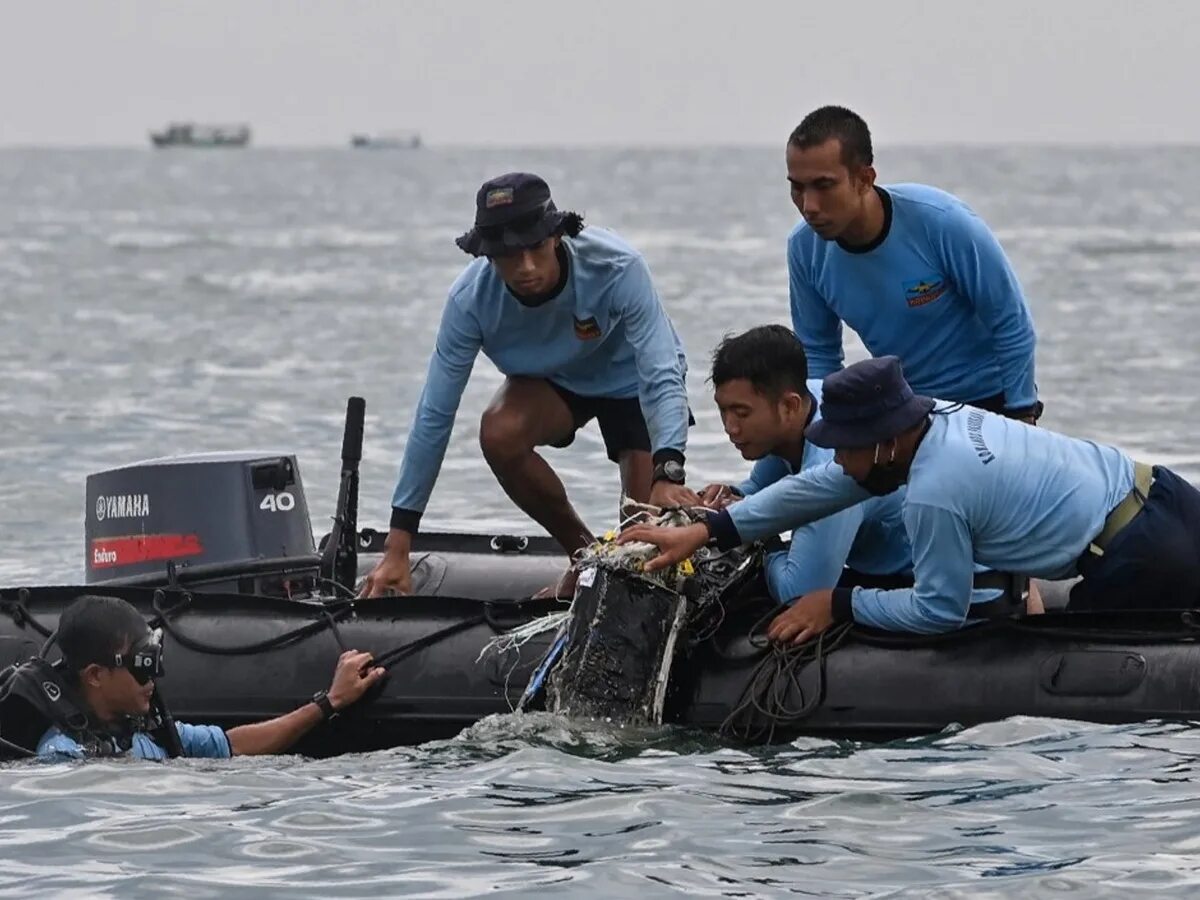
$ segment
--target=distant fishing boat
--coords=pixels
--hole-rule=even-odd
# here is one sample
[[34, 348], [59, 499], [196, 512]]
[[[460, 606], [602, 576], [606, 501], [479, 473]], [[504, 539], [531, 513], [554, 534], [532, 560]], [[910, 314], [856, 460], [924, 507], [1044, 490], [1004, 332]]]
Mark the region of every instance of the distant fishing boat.
[[149, 133], [154, 147], [244, 147], [249, 144], [251, 137], [250, 127], [244, 124], [234, 125], [207, 125], [188, 122], [169, 123], [165, 130]]
[[422, 140], [420, 134], [416, 132], [389, 132], [376, 135], [364, 134], [356, 134], [351, 137], [351, 146], [356, 148], [379, 149], [419, 149], [422, 145]]

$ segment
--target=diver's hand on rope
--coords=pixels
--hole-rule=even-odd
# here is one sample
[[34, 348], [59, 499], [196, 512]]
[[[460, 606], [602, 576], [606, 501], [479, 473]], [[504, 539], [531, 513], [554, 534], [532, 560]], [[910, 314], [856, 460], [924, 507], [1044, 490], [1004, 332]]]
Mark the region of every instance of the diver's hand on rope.
[[[326, 719], [326, 711], [314, 697], [313, 701], [305, 704], [289, 713], [264, 721], [233, 727], [225, 733], [234, 756], [273, 754], [287, 751], [302, 737]], [[360, 699], [366, 691], [386, 674], [385, 668], [371, 665], [373, 658], [371, 653], [349, 650], [340, 655], [329, 689], [325, 693], [325, 698], [335, 714]]]
[[823, 589], [810, 592], [795, 600], [789, 608], [775, 617], [767, 630], [767, 636], [770, 640], [781, 643], [802, 644], [826, 631], [833, 623], [833, 614], [832, 605], [833, 593], [832, 589]]
[[659, 508], [701, 506], [701, 498], [692, 489], [663, 479], [653, 484], [648, 503]]
[[365, 579], [360, 598], [369, 598], [399, 594], [410, 594], [412, 590], [410, 558], [411, 534], [399, 529], [392, 529], [386, 541], [384, 555]]
[[700, 493], [701, 504], [709, 509], [720, 510], [743, 498], [731, 485], [721, 484], [709, 484]]
[[626, 544], [638, 541], [655, 545], [661, 553], [644, 564], [645, 571], [652, 572], [682, 562], [707, 543], [710, 537], [707, 523], [697, 523], [686, 527], [666, 527], [646, 525], [634, 525], [621, 532], [617, 538], [617, 544]]
[[340, 655], [327, 695], [333, 708], [338, 711], [358, 701], [368, 689], [382, 678], [387, 673], [384, 668], [371, 665], [373, 658], [372, 653], [349, 650]]

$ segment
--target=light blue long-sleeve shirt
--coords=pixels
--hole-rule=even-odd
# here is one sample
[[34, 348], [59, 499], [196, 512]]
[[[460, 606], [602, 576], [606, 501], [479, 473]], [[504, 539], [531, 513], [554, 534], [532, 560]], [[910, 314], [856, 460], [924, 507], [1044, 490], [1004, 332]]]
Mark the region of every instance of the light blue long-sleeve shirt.
[[891, 216], [879, 243], [860, 250], [822, 239], [803, 221], [789, 234], [787, 253], [793, 328], [807, 350], [811, 375], [822, 377], [843, 368], [843, 321], [858, 333], [872, 356], [897, 355], [903, 364], [906, 379], [917, 393], [962, 402], [980, 401], [1003, 392], [1006, 409], [1022, 409], [1036, 403], [1034, 356], [1036, 339], [1032, 319], [1020, 285], [1001, 246], [984, 222], [963, 202], [942, 190], [918, 184], [897, 184], [881, 189]]
[[[811, 591], [836, 585], [846, 565], [862, 573], [886, 575], [908, 572], [911, 568], [911, 556], [902, 516], [904, 489], [884, 497], [873, 498], [825, 518], [792, 530], [789, 550], [770, 553], [764, 562], [769, 594], [779, 602], [789, 602]], [[798, 471], [824, 465], [833, 459], [834, 452], [805, 441], [799, 470], [781, 456], [769, 455], [756, 461], [748, 478], [736, 488], [744, 496], [751, 496]], [[818, 379], [809, 379], [807, 386], [814, 404], [820, 404], [822, 382]], [[821, 418], [816, 409], [812, 421]]]
[[[231, 746], [224, 730], [217, 726], [176, 723], [184, 756], [194, 758], [230, 758], [232, 754]], [[52, 727], [39, 740], [37, 754], [39, 758], [50, 760], [61, 759], [82, 759], [86, 757], [84, 749], [76, 740], [63, 733], [58, 727]], [[135, 732], [132, 736], [132, 743], [127, 755], [134, 758], [153, 761], [162, 761], [168, 759], [168, 753], [145, 732]]]
[[559, 296], [539, 307], [526, 307], [515, 299], [490, 261], [481, 257], [468, 265], [451, 287], [422, 391], [412, 421], [392, 505], [400, 509], [423, 513], [442, 463], [461, 396], [480, 349], [504, 375], [545, 378], [577, 394], [588, 397], [639, 398], [654, 450], [686, 450], [688, 420], [684, 348], [653, 286], [650, 271], [641, 255], [613, 232], [589, 225], [575, 238], [562, 237], [569, 261], [568, 279]]
[[[1133, 487], [1133, 461], [1113, 447], [1069, 437], [975, 409], [941, 405], [936, 411], [911, 465], [903, 514], [913, 557], [915, 587], [895, 590], [853, 589], [852, 606], [855, 621], [885, 629], [925, 633], [953, 630], [965, 623], [970, 603], [987, 599], [971, 592], [976, 563], [994, 570], [1053, 580], [1075, 576], [1078, 557], [1101, 530], [1108, 514]], [[832, 462], [791, 476], [728, 509], [729, 520], [739, 540], [758, 539], [811, 522], [857, 503], [871, 496]]]

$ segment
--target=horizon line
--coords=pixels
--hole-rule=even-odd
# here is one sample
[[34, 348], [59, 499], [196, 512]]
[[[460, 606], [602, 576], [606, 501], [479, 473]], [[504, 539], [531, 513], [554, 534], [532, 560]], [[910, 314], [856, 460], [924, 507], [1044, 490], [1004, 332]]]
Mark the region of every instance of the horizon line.
[[[0, 150], [146, 150], [160, 152], [187, 150], [255, 151], [262, 150], [302, 151], [306, 150], [363, 149], [389, 154], [416, 153], [432, 150], [536, 150], [559, 149], [584, 150], [776, 149], [781, 142], [698, 142], [685, 141], [624, 141], [579, 142], [559, 141], [545, 143], [452, 141], [432, 144], [424, 141], [419, 148], [354, 148], [348, 141], [340, 143], [254, 143], [244, 147], [177, 147], [157, 148], [145, 143], [82, 143], [26, 141], [0, 142]], [[907, 149], [944, 147], [997, 148], [1056, 148], [1135, 149], [1200, 147], [1200, 138], [1148, 140], [1078, 139], [1053, 140], [1039, 139], [1017, 140], [956, 139], [876, 142], [876, 147], [883, 149]]]

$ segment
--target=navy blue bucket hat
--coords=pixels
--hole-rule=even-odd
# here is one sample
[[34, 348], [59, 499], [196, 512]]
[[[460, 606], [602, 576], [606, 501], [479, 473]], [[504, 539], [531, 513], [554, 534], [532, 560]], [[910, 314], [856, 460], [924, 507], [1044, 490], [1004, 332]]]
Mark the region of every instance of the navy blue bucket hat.
[[831, 449], [851, 449], [869, 447], [892, 438], [914, 426], [930, 413], [936, 403], [933, 399], [915, 394], [905, 379], [899, 359], [894, 356], [885, 356], [859, 362], [824, 378], [822, 388], [821, 417], [806, 428], [805, 437], [816, 446]]
[[497, 256], [534, 246], [560, 232], [570, 213], [559, 211], [554, 204], [547, 183], [537, 175], [526, 173], [509, 173], [485, 182], [478, 191], [474, 227], [456, 239], [457, 247], [474, 256]]

